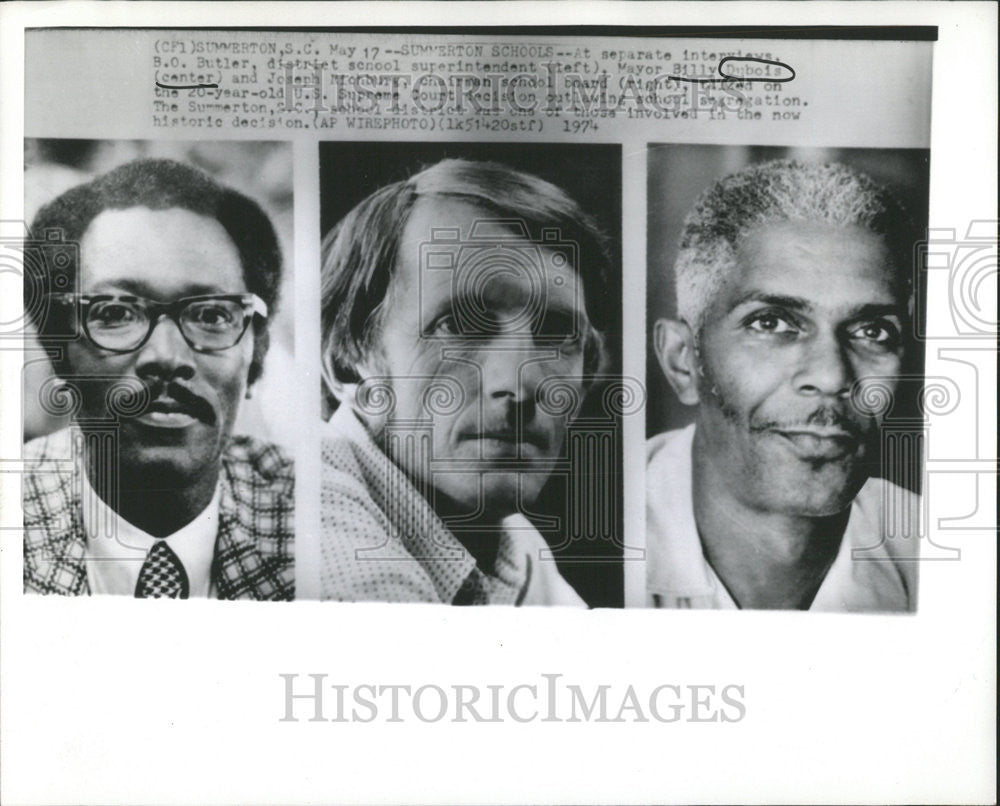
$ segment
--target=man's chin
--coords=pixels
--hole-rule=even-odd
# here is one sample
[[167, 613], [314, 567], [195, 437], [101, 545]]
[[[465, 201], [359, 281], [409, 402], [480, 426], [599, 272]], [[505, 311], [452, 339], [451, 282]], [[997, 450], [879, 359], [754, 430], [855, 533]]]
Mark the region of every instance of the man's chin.
[[788, 481], [783, 487], [784, 509], [786, 513], [806, 517], [829, 517], [840, 513], [849, 508], [863, 485], [866, 479], [852, 469], [848, 471], [838, 469], [824, 473], [811, 473], [806, 477]]
[[207, 470], [218, 462], [218, 455], [207, 455], [199, 451], [193, 451], [189, 445], [181, 446], [144, 446], [140, 448], [135, 447], [122, 451], [120, 457], [121, 483], [127, 486], [134, 482], [142, 482], [142, 486], [156, 486], [166, 490], [181, 489], [204, 477]]
[[854, 497], [841, 498], [810, 499], [789, 502], [784, 514], [805, 518], [823, 518], [835, 516], [842, 513], [850, 507]]
[[486, 509], [504, 516], [518, 512], [522, 507], [533, 503], [538, 494], [540, 487], [522, 474], [512, 472], [506, 473], [489, 474], [484, 480], [483, 496]]
[[765, 498], [780, 502], [780, 511], [789, 512], [796, 509], [800, 515], [825, 516], [842, 511], [849, 506], [866, 480], [870, 468], [865, 461], [865, 452], [857, 446], [847, 456], [819, 456], [799, 453], [782, 438], [773, 437], [762, 444], [767, 450], [758, 451], [755, 457], [758, 492]]
[[444, 476], [435, 477], [438, 505], [448, 502], [448, 508], [471, 515], [475, 513], [495, 520], [517, 512], [535, 501], [544, 482], [543, 478], [534, 479], [520, 472], [485, 472], [481, 478], [454, 478], [450, 484]]

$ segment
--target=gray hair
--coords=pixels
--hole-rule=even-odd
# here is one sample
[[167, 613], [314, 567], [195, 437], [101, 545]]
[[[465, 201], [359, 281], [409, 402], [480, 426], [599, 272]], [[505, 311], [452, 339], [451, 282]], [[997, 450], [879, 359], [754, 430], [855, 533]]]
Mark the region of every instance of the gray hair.
[[897, 281], [903, 286], [910, 281], [909, 261], [916, 235], [908, 214], [891, 193], [866, 175], [841, 164], [805, 163], [787, 160], [777, 160], [751, 166], [719, 180], [702, 194], [685, 220], [674, 273], [676, 287], [678, 316], [696, 330], [701, 328], [706, 310], [728, 274], [735, 268], [737, 252], [744, 236], [763, 224], [786, 221], [810, 221], [842, 226], [857, 225], [883, 236], [897, 263]]

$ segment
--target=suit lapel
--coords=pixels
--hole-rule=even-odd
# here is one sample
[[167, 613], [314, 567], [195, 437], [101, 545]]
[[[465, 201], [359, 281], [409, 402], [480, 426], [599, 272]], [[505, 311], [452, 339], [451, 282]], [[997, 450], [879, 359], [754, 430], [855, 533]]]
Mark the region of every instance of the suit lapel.
[[86, 542], [80, 498], [73, 494], [71, 476], [60, 479], [59, 496], [48, 496], [48, 507], [43, 521], [37, 524], [25, 523], [24, 585], [26, 591], [64, 595], [88, 595], [90, 591], [86, 570]]
[[212, 577], [219, 599], [292, 600], [294, 592], [294, 578], [293, 571], [284, 553], [272, 554], [262, 550], [261, 545], [270, 545], [279, 535], [260, 535], [252, 498], [244, 500], [235, 487], [225, 464], [223, 468], [218, 535], [212, 569]]
[[[264, 599], [291, 600], [294, 596], [294, 567], [291, 552], [293, 528], [290, 466], [279, 455], [253, 449], [253, 445], [245, 440], [231, 446], [223, 460], [218, 531], [212, 566], [212, 581], [220, 599]], [[89, 595], [86, 559], [86, 535], [83, 524], [82, 479], [72, 453], [68, 430], [36, 443], [27, 458], [36, 465], [24, 477], [24, 589], [28, 592], [70, 595]]]

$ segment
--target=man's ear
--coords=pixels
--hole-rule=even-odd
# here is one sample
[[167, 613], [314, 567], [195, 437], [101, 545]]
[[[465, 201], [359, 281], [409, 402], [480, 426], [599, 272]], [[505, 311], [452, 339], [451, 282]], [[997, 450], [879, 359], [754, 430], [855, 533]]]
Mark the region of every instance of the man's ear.
[[682, 403], [686, 405], [694, 405], [699, 402], [698, 387], [698, 368], [694, 333], [685, 321], [661, 318], [655, 322], [653, 334], [655, 351], [661, 370]]
[[364, 416], [365, 407], [357, 404], [358, 389], [365, 383], [366, 379], [381, 375], [367, 360], [363, 362], [353, 368], [352, 373], [356, 379], [344, 380], [339, 377], [331, 354], [327, 353], [322, 360], [322, 380], [325, 393], [336, 400], [338, 405], [345, 405], [355, 410], [360, 416]]
[[325, 382], [326, 389], [331, 396], [336, 399], [339, 405], [347, 405], [351, 407], [355, 407], [355, 400], [358, 388], [358, 384], [345, 382], [339, 380], [335, 380], [331, 383]]
[[325, 354], [322, 360], [322, 380], [325, 393], [336, 400], [338, 405], [344, 404], [353, 405], [358, 383], [346, 382], [337, 377], [332, 356]]

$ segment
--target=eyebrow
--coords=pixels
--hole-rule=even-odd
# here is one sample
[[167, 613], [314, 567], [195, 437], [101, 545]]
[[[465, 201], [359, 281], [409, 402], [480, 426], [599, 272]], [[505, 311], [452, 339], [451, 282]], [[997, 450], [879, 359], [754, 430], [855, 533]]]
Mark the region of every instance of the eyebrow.
[[749, 291], [736, 299], [729, 307], [729, 312], [749, 302], [758, 302], [779, 307], [787, 308], [792, 310], [809, 311], [814, 308], [813, 303], [806, 299], [792, 296], [771, 294], [759, 291]]
[[[807, 312], [814, 310], [815, 305], [807, 299], [792, 296], [771, 294], [758, 291], [750, 291], [735, 300], [729, 309], [729, 313], [748, 302], [758, 302], [791, 310]], [[846, 319], [857, 320], [893, 314], [906, 319], [906, 305], [900, 301], [891, 303], [868, 303], [860, 306], [850, 312]]]
[[448, 313], [454, 313], [459, 306], [453, 298], [449, 296], [443, 298], [433, 305], [420, 304], [420, 310], [421, 316], [420, 321], [425, 324], [431, 324], [442, 315]]
[[[470, 303], [466, 294], [457, 296], [449, 296], [442, 299], [435, 306], [422, 306], [424, 315], [419, 320], [422, 329], [434, 323], [441, 315], [452, 314], [462, 310], [469, 310]], [[540, 314], [543, 317], [555, 315], [569, 318], [582, 317], [589, 325], [589, 318], [584, 306], [569, 304], [564, 300], [549, 298]], [[487, 311], [495, 310], [497, 306], [488, 306]]]
[[[119, 289], [128, 294], [137, 296], [152, 300], [157, 298], [151, 292], [150, 288], [144, 283], [127, 279], [117, 279], [98, 283], [97, 288], [110, 287]], [[209, 295], [222, 295], [242, 292], [225, 291], [218, 286], [210, 284], [192, 284], [184, 288], [181, 297]]]
[[896, 315], [904, 319], [908, 317], [905, 303], [871, 303], [862, 306], [853, 313], [851, 318], [858, 319], [876, 318], [881, 316], [890, 315]]

